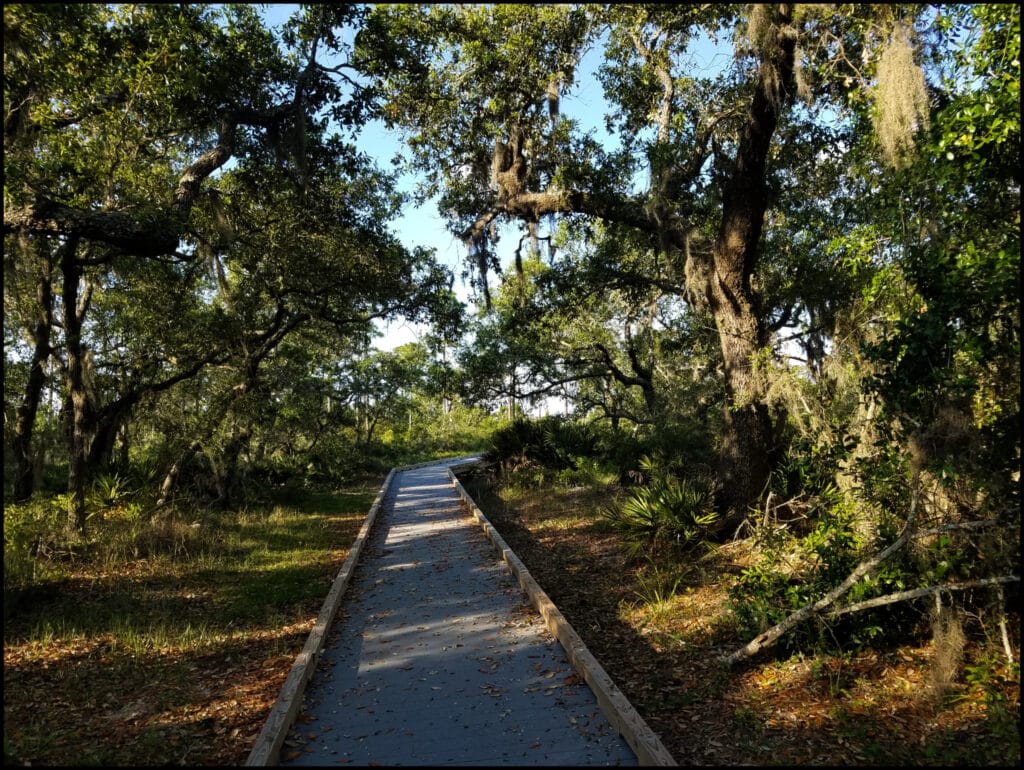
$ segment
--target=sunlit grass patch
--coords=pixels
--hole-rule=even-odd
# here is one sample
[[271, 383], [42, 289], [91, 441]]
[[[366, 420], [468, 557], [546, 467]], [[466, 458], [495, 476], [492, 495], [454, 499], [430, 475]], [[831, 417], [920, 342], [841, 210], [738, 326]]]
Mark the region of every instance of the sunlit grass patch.
[[732, 628], [733, 622], [728, 604], [719, 588], [691, 582], [692, 570], [689, 565], [677, 565], [666, 567], [651, 565], [633, 578], [633, 599], [620, 604], [619, 617], [659, 649], [671, 649], [680, 650], [689, 646], [705, 646]]
[[586, 516], [571, 512], [560, 512], [562, 515], [553, 515], [537, 525], [538, 531], [551, 530], [557, 531], [572, 530], [582, 526], [588, 526], [592, 524], [592, 519]]
[[205, 622], [193, 623], [171, 623], [164, 620], [153, 623], [142, 622], [128, 615], [120, 619], [113, 629], [113, 650], [136, 655], [142, 655], [161, 650], [170, 650], [193, 651], [210, 648], [223, 641], [227, 636], [215, 626]]
[[501, 499], [508, 505], [515, 507], [522, 517], [536, 524], [537, 528], [568, 529], [578, 526], [603, 526], [602, 513], [611, 502], [622, 496], [622, 491], [617, 483], [600, 484], [589, 487], [568, 487], [556, 485], [542, 488], [515, 483], [503, 484], [500, 488]]

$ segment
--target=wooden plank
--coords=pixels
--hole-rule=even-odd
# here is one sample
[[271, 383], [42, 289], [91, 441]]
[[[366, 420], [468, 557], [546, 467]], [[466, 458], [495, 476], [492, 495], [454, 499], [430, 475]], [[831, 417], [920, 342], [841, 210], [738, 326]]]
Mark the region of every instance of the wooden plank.
[[306, 685], [315, 670], [316, 664], [324, 645], [326, 635], [332, 623], [364, 546], [367, 541], [375, 519], [396, 472], [393, 468], [388, 474], [330, 590], [306, 643], [294, 662], [277, 700], [269, 713], [268, 718], [245, 763], [246, 766], [269, 766], [278, 764], [281, 746], [298, 713]]
[[454, 466], [448, 469], [448, 475], [473, 514], [543, 618], [551, 632], [563, 646], [575, 670], [591, 687], [605, 716], [634, 750], [641, 765], [650, 766], [674, 766], [678, 764], [662, 743], [588, 649], [583, 641], [489, 521], [457, 479]]

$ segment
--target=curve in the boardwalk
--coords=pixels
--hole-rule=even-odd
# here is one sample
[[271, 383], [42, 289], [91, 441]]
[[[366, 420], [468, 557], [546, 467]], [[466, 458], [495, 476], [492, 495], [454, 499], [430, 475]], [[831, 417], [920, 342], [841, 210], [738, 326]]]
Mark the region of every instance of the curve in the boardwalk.
[[385, 497], [368, 543], [305, 694], [301, 713], [283, 743], [281, 765], [637, 765], [637, 756], [603, 714], [593, 691], [573, 669], [565, 651], [549, 631], [464, 505], [447, 475], [448, 466], [465, 459], [398, 471]]

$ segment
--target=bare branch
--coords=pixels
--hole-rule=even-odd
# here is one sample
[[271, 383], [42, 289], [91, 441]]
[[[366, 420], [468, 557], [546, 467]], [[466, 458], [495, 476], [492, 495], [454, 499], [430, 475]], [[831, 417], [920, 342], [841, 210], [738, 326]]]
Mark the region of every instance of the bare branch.
[[916, 488], [911, 501], [910, 512], [902, 532], [896, 540], [882, 551], [859, 565], [849, 574], [845, 580], [820, 599], [803, 607], [723, 659], [725, 665], [731, 665], [750, 657], [770, 646], [791, 629], [835, 603], [838, 598], [850, 590], [861, 578], [870, 573], [886, 559], [905, 545], [914, 533], [918, 499], [918, 494]]
[[992, 526], [1009, 526], [1008, 522], [1004, 522], [997, 519], [983, 519], [981, 520], [953, 523], [930, 529], [917, 532], [912, 537], [917, 538], [926, 537], [953, 531], [958, 531], [971, 530], [985, 528]]
[[936, 585], [891, 594], [830, 610], [827, 614], [833, 617], [872, 608], [931, 595], [937, 595], [941, 593], [968, 590], [972, 588], [1000, 585], [1020, 581], [1020, 577], [1015, 574], [976, 580], [963, 583]]

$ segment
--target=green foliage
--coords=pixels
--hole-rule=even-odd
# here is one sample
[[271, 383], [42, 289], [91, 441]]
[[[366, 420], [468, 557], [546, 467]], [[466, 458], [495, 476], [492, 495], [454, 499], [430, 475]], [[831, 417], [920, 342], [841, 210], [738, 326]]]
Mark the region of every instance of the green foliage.
[[[297, 603], [322, 598], [323, 582], [311, 580], [332, 548], [342, 547], [331, 537], [331, 528], [344, 519], [353, 537], [375, 494], [363, 481], [350, 485], [347, 492], [317, 492], [301, 489], [273, 490], [273, 498], [250, 508], [225, 510], [177, 505], [146, 516], [137, 505], [116, 505], [93, 519], [87, 541], [68, 527], [69, 496], [59, 496], [6, 507], [4, 521], [5, 545], [5, 617], [16, 614], [23, 625], [26, 615], [51, 626], [67, 625], [60, 634], [113, 632], [124, 645], [146, 645], [212, 643], [210, 638], [193, 639], [195, 633], [173, 598], [153, 604], [152, 613], [130, 613], [132, 585], [115, 585], [110, 589], [125, 595], [98, 611], [69, 605], [56, 590], [53, 599], [34, 605], [30, 600], [37, 592], [49, 596], [48, 586], [56, 585], [74, 569], [117, 574], [128, 566], [147, 559], [152, 569], [174, 571], [210, 570], [229, 577], [218, 584], [217, 610], [209, 618], [219, 634], [240, 618], [261, 618], [269, 612], [287, 611]], [[175, 579], [171, 597], [182, 590], [182, 581]]]
[[643, 481], [645, 474], [639, 464], [642, 457], [660, 457], [664, 461], [666, 470], [681, 476], [688, 469], [698, 469], [706, 475], [714, 463], [714, 452], [711, 431], [716, 423], [710, 418], [704, 422], [694, 419], [668, 421], [653, 428], [628, 432], [611, 430], [606, 425], [596, 429], [600, 438], [597, 445], [598, 454], [617, 475], [621, 484], [628, 485]]
[[826, 492], [834, 483], [835, 476], [840, 464], [848, 455], [848, 446], [817, 440], [807, 436], [796, 436], [787, 445], [786, 451], [772, 475], [771, 491], [782, 501], [805, 495], [816, 496]]
[[[350, 143], [371, 109], [371, 89], [311, 58], [330, 52], [347, 61], [353, 52], [331, 26], [361, 24], [366, 12], [354, 8], [298, 9], [279, 40], [252, 5], [5, 7], [5, 184], [5, 212], [22, 211], [16, 235], [5, 235], [5, 268], [17, 280], [18, 292], [5, 292], [5, 327], [30, 336], [44, 319], [46, 391], [66, 400], [71, 382], [58, 379], [74, 342], [35, 300], [44, 290], [57, 298], [74, 283], [89, 286], [78, 302], [87, 354], [78, 402], [86, 440], [74, 450], [86, 481], [113, 466], [115, 445], [145, 460], [154, 486], [180, 461], [176, 493], [226, 501], [251, 491], [254, 473], [267, 469], [302, 476], [315, 484], [345, 476], [353, 442], [371, 443], [376, 421], [404, 416], [408, 393], [427, 364], [401, 352], [371, 357], [365, 352], [374, 318], [437, 319], [448, 334], [457, 334], [462, 309], [451, 292], [448, 273], [427, 249], [401, 244], [388, 227], [403, 202], [393, 180]], [[43, 445], [37, 432], [33, 447], [61, 464], [69, 447]], [[35, 215], [41, 200], [62, 212], [41, 230]], [[349, 420], [341, 401], [363, 398], [362, 421]], [[338, 393], [339, 368], [353, 375], [357, 387]], [[89, 505], [107, 507], [106, 490], [96, 487]], [[12, 385], [25, 392], [27, 370]], [[202, 184], [186, 192], [183, 175]], [[59, 259], [61, 244], [78, 246]], [[79, 225], [86, 211], [96, 223]]]
[[486, 451], [491, 436], [500, 421], [485, 410], [442, 398], [421, 396], [416, 399], [410, 422], [398, 440], [411, 451], [415, 451], [426, 457], [434, 455], [463, 454]]
[[882, 401], [889, 419], [883, 428], [886, 439], [902, 445], [913, 466], [947, 481], [969, 481], [976, 499], [986, 499], [983, 509], [1019, 506], [1020, 400], [1020, 361], [1019, 14], [1008, 6], [977, 4], [953, 8], [946, 22], [960, 38], [942, 72], [943, 97], [933, 117], [929, 141], [922, 146], [923, 157], [903, 173], [880, 181], [875, 210], [879, 231], [891, 238], [895, 262], [881, 270], [865, 293], [898, 292], [906, 299], [889, 304], [876, 336], [865, 341], [863, 351], [872, 371], [864, 389]]
[[[767, 153], [763, 231], [742, 265], [753, 314], [743, 329], [718, 328], [705, 292], [724, 200], [741, 162], [735, 155], [778, 14], [725, 5], [685, 6], [311, 6], [298, 8], [279, 40], [250, 5], [5, 5], [5, 449], [29, 384], [36, 326], [42, 324], [45, 384], [30, 447], [47, 489], [61, 489], [70, 454], [58, 415], [68, 393], [69, 328], [37, 299], [80, 287], [85, 372], [78, 397], [88, 446], [87, 509], [115, 558], [192, 551], [197, 541], [181, 521], [150, 522], [144, 505], [179, 459], [178, 500], [256, 501], [279, 489], [314, 490], [397, 464], [484, 449], [510, 480], [571, 486], [617, 479], [634, 489], [610, 518], [632, 548], [676, 553], [717, 535], [709, 474], [727, 427], [721, 408], [735, 401], [722, 346], [726, 339], [757, 339], [754, 394], [785, 427], [766, 453], [776, 464], [767, 502], [788, 501], [790, 534], [762, 532], [765, 559], [746, 573], [735, 598], [744, 628], [760, 629], [829, 589], [859, 558], [895, 538], [917, 493], [924, 526], [1003, 521], [1019, 508], [1020, 406], [1019, 11], [1009, 5], [801, 7], [790, 27], [818, 102], [782, 106]], [[351, 138], [375, 114], [409, 137], [410, 167], [423, 173], [419, 198], [435, 196], [454, 234], [480, 233], [470, 257], [482, 293], [506, 224], [524, 219], [530, 227], [485, 316], [462, 343], [463, 308], [431, 250], [401, 243], [388, 227], [407, 203], [399, 178], [359, 153]], [[917, 545], [851, 591], [852, 601], [931, 582], [1004, 574], [1020, 561], [1014, 537], [950, 535]], [[63, 531], [67, 498], [38, 499], [5, 512], [5, 549], [11, 581], [24, 581], [83, 552]], [[579, 66], [589, 46], [598, 46], [610, 139], [599, 142], [572, 112]], [[878, 166], [869, 97], [885, 92], [890, 102], [912, 96], [893, 146], [902, 149], [896, 169]], [[400, 316], [437, 323], [429, 343], [372, 351], [373, 320]], [[907, 619], [894, 607], [800, 633], [813, 644], [833, 634], [864, 641]], [[205, 179], [187, 211], [174, 202], [185, 170], [215, 147], [229, 146], [232, 161]], [[499, 409], [515, 415], [541, 393], [563, 399], [576, 417], [518, 420], [495, 431]], [[729, 47], [721, 71], [691, 66], [706, 41]], [[146, 231], [128, 243], [112, 240], [102, 221]], [[230, 137], [219, 135], [229, 112], [241, 120]], [[898, 19], [900, 50], [884, 52]], [[63, 254], [72, 233], [83, 236], [76, 252]]]
[[[766, 526], [759, 532], [758, 543], [761, 556], [753, 566], [745, 568], [730, 593], [734, 614], [745, 635], [754, 636], [777, 624], [798, 610], [819, 599], [843, 581], [871, 549], [885, 546], [867, 540], [857, 531], [858, 509], [832, 489], [823, 499], [812, 530], [802, 537], [793, 536], [784, 527]], [[890, 607], [878, 612], [865, 612], [860, 617], [836, 623], [816, 618], [789, 633], [780, 643], [785, 652], [833, 648], [837, 644], [869, 645], [887, 636], [893, 637], [907, 631], [910, 619], [901, 607]], [[897, 560], [885, 564], [872, 576], [857, 583], [845, 598], [851, 603], [907, 588], [911, 580], [904, 564]]]
[[1018, 736], [1019, 724], [1019, 714], [1010, 708], [1006, 694], [1007, 687], [1019, 682], [1020, 672], [1020, 662], [1010, 664], [1007, 668], [1005, 663], [994, 655], [985, 655], [972, 664], [965, 665], [965, 680], [975, 692], [980, 692], [990, 720], [999, 734], [1006, 738]]
[[670, 602], [676, 595], [680, 586], [688, 576], [688, 568], [684, 565], [675, 564], [663, 565], [652, 559], [648, 565], [637, 574], [637, 597], [646, 604], [656, 606]]
[[630, 555], [635, 556], [647, 550], [655, 552], [682, 552], [703, 545], [716, 533], [719, 516], [714, 507], [714, 485], [712, 479], [703, 475], [680, 477], [672, 473], [663, 455], [641, 457], [640, 468], [648, 478], [646, 483], [631, 490], [627, 498], [620, 506], [610, 509], [605, 515], [614, 530], [620, 534]]
[[491, 438], [491, 445], [484, 456], [485, 461], [498, 465], [504, 475], [509, 475], [529, 469], [536, 483], [541, 483], [552, 474], [577, 468], [581, 459], [593, 457], [596, 450], [597, 437], [588, 424], [570, 420], [554, 415], [534, 420], [518, 419], [494, 432]]
[[607, 463], [602, 458], [594, 457], [581, 457], [576, 460], [575, 467], [567, 468], [557, 472], [553, 479], [554, 483], [566, 488], [599, 488], [608, 486], [616, 481], [616, 473], [608, 467]]
[[952, 15], [952, 20], [961, 20], [967, 44], [953, 50], [956, 68], [951, 68], [947, 87], [958, 95], [943, 112], [939, 127], [937, 149], [943, 159], [957, 164], [963, 173], [983, 185], [1011, 175], [1019, 164], [1020, 134], [1020, 13], [1009, 4], [970, 4]]
[[95, 510], [110, 508], [124, 501], [132, 493], [128, 485], [128, 481], [119, 474], [102, 474], [94, 480], [86, 498], [87, 506]]
[[63, 495], [48, 497], [38, 495], [24, 504], [5, 504], [3, 520], [4, 542], [4, 590], [19, 588], [48, 577], [53, 573], [52, 560], [58, 559], [67, 552], [67, 529], [71, 508], [71, 496]]

